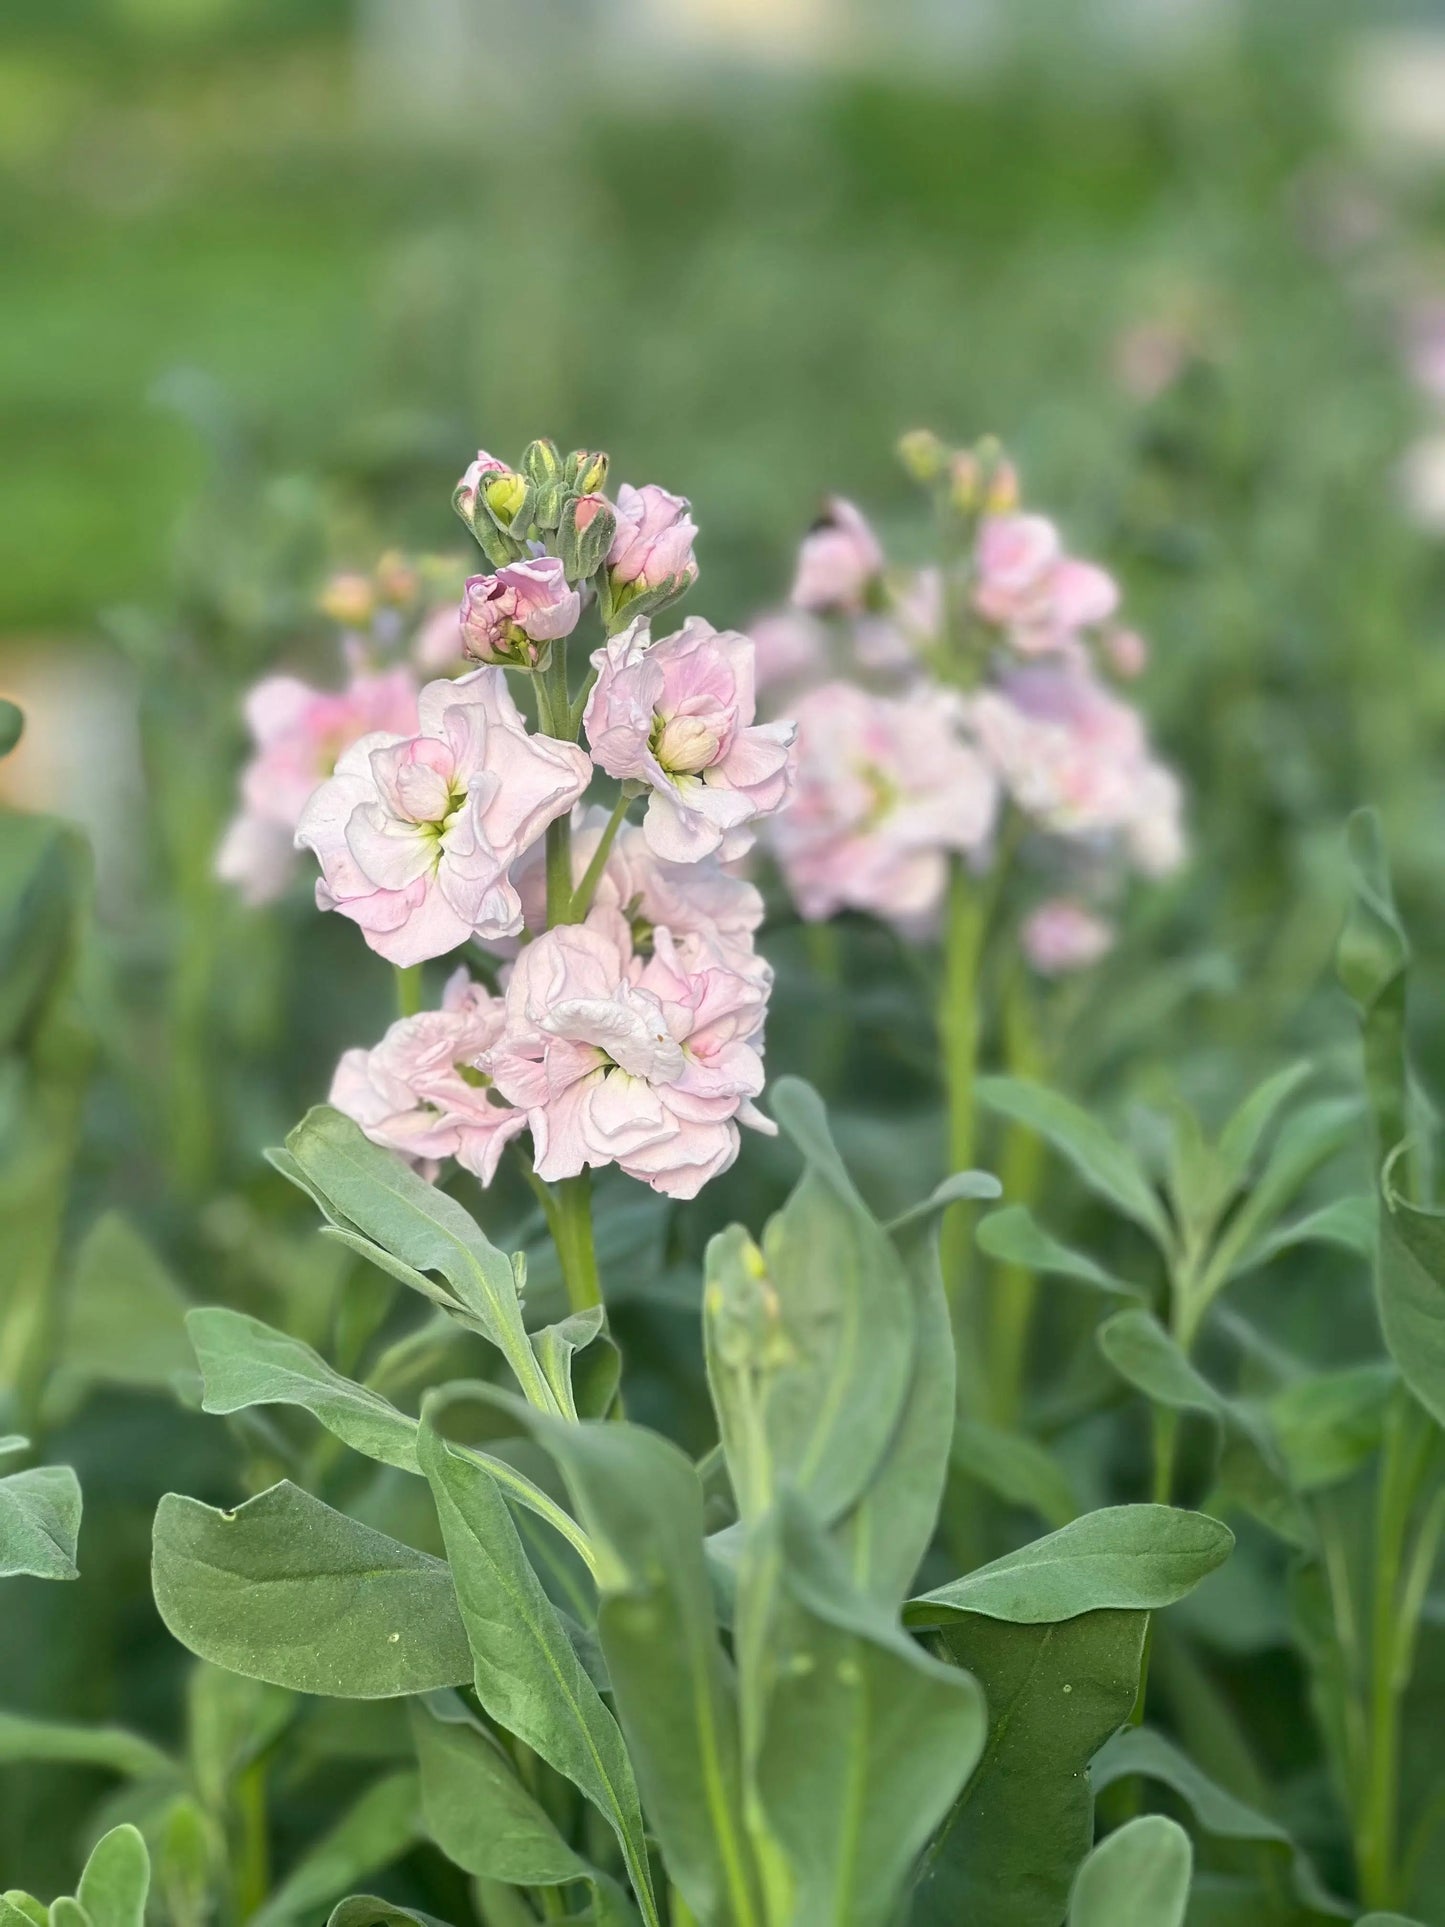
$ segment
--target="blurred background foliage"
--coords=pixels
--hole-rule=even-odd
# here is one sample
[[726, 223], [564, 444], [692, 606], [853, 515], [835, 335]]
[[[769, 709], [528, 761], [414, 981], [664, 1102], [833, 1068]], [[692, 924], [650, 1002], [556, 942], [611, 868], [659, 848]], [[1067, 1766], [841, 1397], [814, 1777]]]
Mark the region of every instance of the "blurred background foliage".
[[[0, 798], [79, 821], [96, 846], [96, 925], [75, 973], [94, 1072], [41, 1263], [74, 1294], [83, 1232], [121, 1203], [193, 1298], [238, 1303], [317, 1334], [334, 1320], [342, 1273], [257, 1154], [322, 1094], [339, 1050], [378, 1033], [390, 1011], [389, 973], [301, 895], [265, 917], [242, 911], [210, 874], [242, 751], [238, 696], [272, 665], [332, 675], [333, 646], [313, 607], [323, 574], [395, 544], [463, 553], [448, 490], [479, 442], [511, 458], [534, 433], [612, 451], [615, 473], [692, 496], [704, 576], [688, 607], [739, 624], [783, 591], [795, 542], [827, 490], [863, 500], [905, 559], [926, 541], [891, 446], [905, 427], [1005, 437], [1035, 499], [1118, 574], [1155, 654], [1142, 699], [1190, 790], [1195, 862], [1177, 885], [1139, 893], [1126, 943], [1075, 1022], [1060, 1079], [1078, 1089], [1182, 1090], [1214, 1118], [1292, 1052], [1353, 1064], [1353, 1021], [1328, 972], [1345, 898], [1342, 824], [1359, 802], [1378, 804], [1416, 948], [1416, 1040], [1427, 1077], [1445, 1045], [1444, 544], [1402, 513], [1399, 464], [1430, 421], [1399, 354], [1405, 303], [1445, 283], [1445, 58], [1426, 9], [1330, 0], [547, 0], [8, 0], [0, 49], [0, 436], [0, 687], [27, 708], [27, 738], [0, 770]], [[0, 1705], [175, 1730], [184, 1673], [150, 1606], [144, 1575], [150, 1511], [180, 1461], [202, 1497], [233, 1495], [247, 1448], [133, 1384], [108, 1384], [98, 1340], [45, 1415], [49, 1449], [78, 1465], [89, 1507], [80, 1586], [10, 1584]], [[769, 1052], [844, 1109], [840, 1132], [880, 1202], [907, 1202], [937, 1137], [930, 1013], [889, 937], [861, 926], [840, 932], [845, 968], [784, 919], [767, 946], [781, 968]], [[757, 1227], [787, 1176], [767, 1145], [755, 1145], [677, 1234], [645, 1215], [630, 1276], [687, 1315], [620, 1316], [638, 1367], [695, 1350], [685, 1259], [734, 1214]], [[69, 1769], [0, 1770], [0, 1869], [45, 1893], [68, 1878], [86, 1781]], [[1301, 1273], [1264, 1314], [1327, 1357], [1370, 1342], [1359, 1317], [1326, 1327]], [[1266, 1723], [1285, 1772], [1296, 1765], [1299, 1688], [1286, 1682]], [[686, 1434], [686, 1379], [653, 1414]], [[501, 1193], [489, 1210], [521, 1226], [526, 1200]], [[39, 1018], [7, 1043], [34, 1056]]]

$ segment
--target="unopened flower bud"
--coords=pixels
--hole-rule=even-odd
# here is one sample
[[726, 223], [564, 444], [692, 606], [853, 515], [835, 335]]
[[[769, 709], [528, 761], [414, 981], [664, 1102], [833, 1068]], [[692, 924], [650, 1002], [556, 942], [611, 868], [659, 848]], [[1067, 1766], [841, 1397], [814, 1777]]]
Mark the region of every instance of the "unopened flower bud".
[[480, 451], [456, 486], [452, 497], [454, 510], [469, 528], [474, 528], [480, 509], [479, 495], [484, 485], [495, 477], [510, 474], [507, 466], [484, 451]]
[[897, 451], [904, 468], [915, 481], [926, 485], [936, 481], [943, 472], [947, 457], [947, 450], [937, 435], [926, 429], [917, 429], [904, 434], [899, 441]]
[[575, 451], [567, 457], [564, 474], [565, 486], [569, 492], [581, 495], [597, 494], [604, 488], [609, 466], [609, 457], [603, 452]]
[[349, 628], [360, 628], [369, 625], [374, 614], [376, 598], [372, 581], [367, 575], [353, 570], [334, 574], [324, 588], [318, 600], [321, 611], [332, 620]]
[[504, 530], [509, 530], [515, 525], [524, 530], [530, 517], [522, 519], [523, 512], [529, 504], [532, 492], [524, 478], [515, 472], [507, 471], [488, 480], [481, 489], [480, 499], [495, 523]]
[[522, 458], [522, 468], [531, 486], [532, 498], [530, 518], [539, 528], [549, 532], [557, 529], [565, 497], [564, 466], [556, 445], [550, 439], [538, 439], [529, 444]]
[[611, 503], [597, 492], [568, 498], [563, 507], [558, 533], [558, 549], [568, 579], [576, 583], [594, 575], [605, 559], [616, 535], [617, 519]]

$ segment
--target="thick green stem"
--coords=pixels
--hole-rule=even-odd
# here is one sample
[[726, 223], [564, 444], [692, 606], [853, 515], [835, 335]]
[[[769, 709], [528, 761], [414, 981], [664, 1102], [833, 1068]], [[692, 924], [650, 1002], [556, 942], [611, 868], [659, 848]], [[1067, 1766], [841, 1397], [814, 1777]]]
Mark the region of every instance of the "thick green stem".
[[[970, 874], [961, 860], [955, 859], [950, 876], [944, 944], [943, 985], [938, 1017], [948, 1121], [948, 1172], [972, 1169], [976, 1138], [975, 1084], [980, 1036], [980, 976], [993, 892]], [[941, 1249], [943, 1273], [956, 1331], [969, 1319], [970, 1255], [969, 1214], [957, 1205], [944, 1214]]]
[[[1009, 1428], [1017, 1423], [1023, 1400], [1024, 1382], [1037, 1288], [1037, 1275], [1024, 1265], [1008, 1264], [996, 1268], [989, 1296], [990, 1328], [988, 1383], [995, 1422]], [[1038, 1078], [1044, 1069], [1044, 1055], [1037, 1036], [1027, 982], [1015, 971], [1006, 996], [1004, 1018], [1006, 1066], [1011, 1075]], [[1031, 1205], [1038, 1192], [1043, 1170], [1043, 1144], [1037, 1134], [1014, 1124], [1005, 1135], [1000, 1176], [1005, 1196], [1014, 1204]]]
[[394, 973], [397, 1011], [400, 1018], [416, 1016], [422, 1008], [423, 984], [423, 967], [418, 964], [406, 967], [394, 966]]
[[559, 1181], [553, 1193], [555, 1204], [554, 1238], [557, 1244], [571, 1309], [575, 1312], [603, 1303], [593, 1235], [590, 1170], [584, 1169], [580, 1175]]
[[266, 1798], [267, 1763], [264, 1756], [247, 1767], [236, 1782], [235, 1800], [238, 1826], [237, 1854], [235, 1872], [235, 1913], [238, 1921], [245, 1922], [264, 1905], [270, 1890], [268, 1820]]

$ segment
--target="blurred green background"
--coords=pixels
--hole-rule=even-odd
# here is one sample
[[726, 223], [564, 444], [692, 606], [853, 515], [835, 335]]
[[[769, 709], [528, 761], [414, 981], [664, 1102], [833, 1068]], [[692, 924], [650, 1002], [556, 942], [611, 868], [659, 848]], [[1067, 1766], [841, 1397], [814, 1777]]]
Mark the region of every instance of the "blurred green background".
[[[73, 1188], [56, 1193], [68, 1240], [106, 1204], [124, 1204], [198, 1298], [322, 1313], [337, 1282], [308, 1210], [258, 1160], [324, 1088], [339, 1050], [380, 1033], [393, 993], [350, 929], [298, 899], [263, 917], [240, 909], [210, 873], [241, 759], [240, 692], [275, 665], [335, 674], [313, 596], [326, 571], [397, 544], [462, 551], [449, 488], [479, 443], [511, 459], [533, 434], [612, 451], [615, 478], [659, 482], [693, 498], [703, 577], [687, 608], [739, 623], [783, 592], [796, 542], [827, 490], [861, 499], [905, 555], [924, 541], [892, 444], [919, 423], [960, 441], [994, 430], [1020, 459], [1029, 496], [1119, 574], [1155, 657], [1140, 698], [1188, 785], [1195, 861], [1177, 885], [1136, 892], [1130, 931], [1065, 1081], [1091, 1092], [1120, 1064], [1220, 1104], [1293, 1051], [1353, 1052], [1354, 1026], [1329, 972], [1344, 899], [1342, 825], [1360, 802], [1381, 806], [1404, 910], [1423, 957], [1413, 988], [1425, 1071], [1445, 1049], [1445, 540], [1407, 512], [1400, 463], [1445, 425], [1405, 368], [1399, 338], [1411, 301], [1445, 289], [1445, 30], [1429, 8], [1326, 0], [145, 0], [141, 0], [6, 0], [0, 54], [0, 687], [27, 707], [27, 741], [0, 770], [0, 799], [77, 818], [96, 840], [100, 940], [87, 955], [86, 1004], [98, 1047]], [[145, 1590], [149, 1514], [167, 1482], [221, 1495], [235, 1471], [223, 1430], [127, 1388], [55, 1417], [54, 1450], [78, 1464], [87, 1490], [86, 1580], [72, 1590], [20, 1585], [0, 1704], [173, 1727], [182, 1675]], [[932, 1157], [931, 1019], [878, 934], [851, 930], [853, 1003], [817, 986], [796, 927], [766, 940], [780, 967], [769, 1062], [814, 1076], [834, 1101], [917, 1126], [854, 1137], [889, 1171]], [[66, 1876], [72, 1780], [12, 1773], [0, 1799], [0, 1864], [42, 1890]], [[688, 1244], [737, 1211], [755, 1225], [783, 1182], [765, 1146], [688, 1219]], [[1311, 1323], [1303, 1292], [1281, 1291], [1274, 1315]]]

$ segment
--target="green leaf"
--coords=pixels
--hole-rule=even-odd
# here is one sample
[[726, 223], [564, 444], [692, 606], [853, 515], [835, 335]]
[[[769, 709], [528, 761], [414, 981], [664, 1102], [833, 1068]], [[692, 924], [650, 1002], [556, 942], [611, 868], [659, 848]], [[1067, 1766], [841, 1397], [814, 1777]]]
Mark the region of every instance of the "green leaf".
[[833, 1145], [820, 1099], [800, 1080], [785, 1077], [773, 1092], [773, 1111], [804, 1156], [805, 1172], [787, 1202], [764, 1230], [760, 1273], [757, 1250], [734, 1229], [709, 1245], [705, 1292], [710, 1380], [741, 1505], [759, 1480], [735, 1459], [749, 1430], [733, 1407], [751, 1400], [759, 1401], [769, 1469], [762, 1484], [785, 1480], [797, 1487], [828, 1523], [854, 1504], [876, 1472], [900, 1419], [912, 1376], [916, 1335], [915, 1298], [899, 1252], [858, 1196]]
[[418, 1440], [419, 1459], [432, 1491], [472, 1652], [472, 1682], [487, 1715], [522, 1740], [592, 1800], [616, 1833], [640, 1900], [655, 1919], [642, 1818], [632, 1764], [617, 1725], [579, 1659], [558, 1614], [528, 1560], [500, 1485], [484, 1464], [451, 1448], [433, 1429], [428, 1402]]
[[920, 1230], [936, 1227], [943, 1213], [954, 1203], [993, 1201], [1003, 1193], [999, 1178], [982, 1171], [970, 1170], [952, 1173], [940, 1182], [928, 1196], [889, 1222], [884, 1228], [902, 1244], [902, 1234], [911, 1235]]
[[421, 1836], [417, 1774], [409, 1770], [392, 1774], [371, 1785], [331, 1829], [300, 1860], [250, 1920], [250, 1927], [277, 1927], [329, 1904], [356, 1880], [387, 1867]]
[[423, 1814], [428, 1833], [450, 1860], [467, 1872], [516, 1886], [551, 1886], [588, 1878], [590, 1869], [561, 1836], [551, 1818], [523, 1786], [503, 1748], [457, 1700], [437, 1695], [411, 1705], [412, 1728], [420, 1765]]
[[1316, 1491], [1350, 1476], [1371, 1460], [1380, 1446], [1385, 1408], [1399, 1376], [1392, 1364], [1381, 1362], [1310, 1374], [1285, 1386], [1268, 1400], [1269, 1421], [1282, 1453], [1291, 1485], [1299, 1492]]
[[66, 1305], [62, 1349], [63, 1365], [87, 1382], [169, 1390], [176, 1373], [189, 1371], [192, 1362], [184, 1328], [186, 1298], [174, 1279], [143, 1236], [120, 1213], [108, 1212], [95, 1221], [77, 1251]]
[[1142, 1612], [1098, 1611], [1056, 1624], [1017, 1625], [970, 1615], [954, 1620], [939, 1635], [948, 1654], [975, 1676], [986, 1696], [990, 1726], [983, 1756], [925, 1858], [912, 1914], [917, 1927], [1060, 1927], [1075, 1869], [1089, 1848], [1093, 1832], [1093, 1799], [1087, 1767], [1099, 1747], [1127, 1719], [1136, 1698], [1147, 1618]]
[[1376, 1245], [1376, 1208], [1370, 1199], [1360, 1196], [1338, 1198], [1298, 1219], [1276, 1227], [1239, 1255], [1229, 1274], [1236, 1278], [1269, 1262], [1285, 1252], [1314, 1242], [1339, 1246], [1364, 1259], [1373, 1259]]
[[29, 1449], [30, 1441], [24, 1436], [17, 1434], [0, 1435], [0, 1458], [13, 1456]]
[[1225, 1397], [1197, 1371], [1176, 1341], [1147, 1309], [1139, 1308], [1117, 1313], [1098, 1327], [1095, 1336], [1101, 1351], [1121, 1377], [1155, 1404], [1173, 1411], [1201, 1413], [1211, 1419], [1223, 1434], [1224, 1448], [1220, 1472], [1221, 1492], [1237, 1500], [1295, 1545], [1307, 1545], [1311, 1529], [1289, 1487], [1277, 1448], [1264, 1426], [1242, 1405]]
[[1077, 1517], [1080, 1506], [1067, 1472], [1044, 1446], [1026, 1434], [1002, 1430], [978, 1419], [959, 1420], [952, 1441], [953, 1466], [1009, 1505], [1031, 1508], [1051, 1527], [1062, 1527]]
[[133, 1825], [121, 1825], [106, 1833], [94, 1847], [81, 1876], [75, 1897], [94, 1927], [142, 1927], [150, 1882], [150, 1859], [141, 1833]]
[[598, 1555], [599, 1631], [616, 1704], [648, 1815], [673, 1880], [699, 1920], [757, 1917], [759, 1902], [743, 1818], [737, 1702], [732, 1669], [720, 1642], [703, 1546], [703, 1495], [696, 1469], [674, 1445], [632, 1424], [571, 1424], [521, 1412], [558, 1460]]
[[1221, 1184], [1220, 1204], [1226, 1202], [1247, 1176], [1261, 1142], [1285, 1102], [1312, 1073], [1309, 1062], [1298, 1062], [1267, 1078], [1248, 1095], [1227, 1122], [1218, 1140], [1216, 1153]]
[[1258, 1262], [1257, 1253], [1282, 1211], [1289, 1206], [1309, 1178], [1330, 1159], [1356, 1140], [1361, 1109], [1356, 1098], [1324, 1098], [1300, 1107], [1284, 1121], [1261, 1173], [1222, 1232], [1197, 1291], [1197, 1311], [1201, 1311], [1228, 1279]]
[[1112, 1296], [1142, 1300], [1142, 1290], [1112, 1276], [1087, 1255], [1069, 1249], [1040, 1226], [1024, 1205], [1011, 1205], [982, 1218], [977, 1226], [976, 1239], [981, 1251], [1000, 1262], [1017, 1265], [1031, 1272], [1061, 1277]]
[[620, 1377], [620, 1353], [605, 1329], [607, 1312], [599, 1304], [574, 1314], [534, 1334], [530, 1343], [562, 1414], [569, 1418], [605, 1416], [613, 1401]]
[[1353, 876], [1353, 898], [1335, 957], [1338, 978], [1357, 1008], [1361, 1021], [1367, 1087], [1375, 1120], [1379, 1155], [1386, 1156], [1408, 1135], [1408, 1070], [1406, 1054], [1406, 983], [1411, 951], [1394, 903], [1388, 861], [1378, 816], [1371, 810], [1356, 811], [1347, 827], [1347, 845]]
[[[956, 1407], [956, 1362], [951, 1321], [940, 1268], [937, 1229], [940, 1210], [968, 1195], [953, 1179], [941, 1185], [928, 1203], [896, 1222], [890, 1235], [904, 1263], [914, 1302], [915, 1336], [911, 1377], [898, 1425], [871, 1480], [853, 1509], [838, 1524], [836, 1535], [855, 1586], [895, 1610], [906, 1595], [931, 1544], [946, 1483]], [[957, 1173], [956, 1180], [977, 1179], [982, 1173]]]
[[1182, 1927], [1188, 1904], [1193, 1855], [1189, 1837], [1177, 1823], [1161, 1815], [1145, 1815], [1130, 1821], [1095, 1847], [1079, 1870], [1070, 1903], [1067, 1927]]
[[1309, 1861], [1279, 1825], [1216, 1784], [1163, 1735], [1146, 1728], [1131, 1727], [1113, 1737], [1096, 1757], [1090, 1772], [1096, 1795], [1115, 1783], [1136, 1776], [1161, 1782], [1187, 1803], [1199, 1828], [1216, 1838], [1256, 1848], [1260, 1856], [1263, 1888], [1273, 1896], [1289, 1892], [1306, 1910], [1309, 1923], [1327, 1922], [1349, 1912], [1323, 1890]]
[[[280, 1688], [202, 1662], [192, 1667], [187, 1689], [189, 1762], [196, 1789], [212, 1812], [224, 1812], [235, 1778], [256, 1760], [285, 1730], [297, 1708], [296, 1696]], [[349, 1703], [333, 1702], [338, 1708]]]
[[67, 1466], [38, 1466], [0, 1478], [0, 1578], [21, 1575], [58, 1580], [77, 1579], [76, 1552], [82, 1512], [82, 1495], [74, 1471]]
[[298, 1691], [348, 1698], [381, 1698], [455, 1685], [471, 1679], [470, 1652], [447, 1565], [335, 1511], [288, 1482], [279, 1483], [231, 1512], [216, 1511], [182, 1495], [168, 1494], [160, 1502], [154, 1527], [153, 1586], [159, 1612], [171, 1632], [191, 1651], [225, 1668]]
[[979, 1614], [1020, 1624], [1056, 1622], [1102, 1609], [1156, 1610], [1181, 1599], [1228, 1557], [1235, 1540], [1227, 1527], [1206, 1515], [1158, 1505], [1130, 1505], [1099, 1509], [1012, 1553], [909, 1602], [904, 1619], [912, 1626], [941, 1626], [964, 1614]]
[[43, 1903], [17, 1889], [0, 1894], [0, 1927], [49, 1927], [50, 1913]]
[[783, 1498], [778, 1513], [757, 1532], [745, 1555], [739, 1600], [738, 1653], [759, 1701], [760, 1727], [750, 1768], [764, 1826], [788, 1868], [788, 1919], [867, 1927], [894, 1917], [901, 1887], [919, 1851], [951, 1805], [983, 1747], [986, 1724], [982, 1695], [967, 1673], [929, 1657], [897, 1628], [896, 1618], [854, 1590], [817, 1524], [796, 1499]]
[[1383, 1208], [1380, 1214], [1379, 1252], [1376, 1276], [1377, 1301], [1385, 1342], [1408, 1388], [1437, 1422], [1445, 1425], [1445, 1214], [1413, 1207], [1392, 1187], [1390, 1161], [1382, 1174]]
[[0, 698], [0, 758], [10, 754], [20, 741], [24, 728], [24, 713], [18, 705], [8, 699]]
[[1004, 1077], [982, 1077], [975, 1084], [975, 1094], [986, 1107], [1039, 1134], [1071, 1164], [1086, 1185], [1146, 1231], [1164, 1251], [1172, 1248], [1173, 1231], [1155, 1190], [1134, 1159], [1094, 1118], [1058, 1093], [1027, 1080]]
[[240, 1312], [213, 1307], [191, 1310], [185, 1322], [204, 1380], [203, 1410], [224, 1415], [256, 1405], [281, 1403], [299, 1406], [311, 1412], [334, 1435], [366, 1457], [417, 1474], [416, 1423], [379, 1394], [340, 1375], [308, 1345]]
[[119, 1727], [86, 1725], [44, 1720], [0, 1711], [0, 1765], [59, 1763], [96, 1766], [130, 1779], [161, 1778], [180, 1775], [180, 1767], [170, 1756], [146, 1740]]
[[446, 1927], [433, 1916], [374, 1896], [356, 1895], [341, 1901], [331, 1910], [326, 1927]]
[[[389, 1256], [391, 1273], [441, 1303], [499, 1348], [528, 1394], [550, 1407], [553, 1400], [528, 1341], [522, 1320], [517, 1275], [510, 1260], [493, 1246], [461, 1206], [417, 1174], [402, 1158], [371, 1143], [350, 1119], [327, 1106], [314, 1108], [287, 1139], [287, 1158], [277, 1166], [315, 1197], [344, 1241], [380, 1263]], [[449, 1293], [428, 1284], [427, 1273], [437, 1273], [448, 1282]]]

